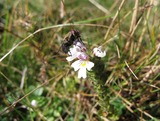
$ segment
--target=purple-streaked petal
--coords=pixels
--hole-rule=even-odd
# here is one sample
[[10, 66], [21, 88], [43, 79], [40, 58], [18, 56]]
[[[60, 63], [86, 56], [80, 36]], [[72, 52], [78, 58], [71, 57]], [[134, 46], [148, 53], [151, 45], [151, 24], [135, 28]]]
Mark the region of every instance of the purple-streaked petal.
[[88, 60], [89, 57], [88, 56], [85, 52], [82, 52], [78, 54], [77, 58], [81, 60]]

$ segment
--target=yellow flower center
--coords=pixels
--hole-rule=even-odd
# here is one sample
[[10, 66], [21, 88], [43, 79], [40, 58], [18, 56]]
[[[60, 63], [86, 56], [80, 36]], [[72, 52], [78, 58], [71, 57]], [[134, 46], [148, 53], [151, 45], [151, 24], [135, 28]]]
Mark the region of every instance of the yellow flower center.
[[87, 63], [85, 60], [81, 65], [83, 67], [85, 67]]

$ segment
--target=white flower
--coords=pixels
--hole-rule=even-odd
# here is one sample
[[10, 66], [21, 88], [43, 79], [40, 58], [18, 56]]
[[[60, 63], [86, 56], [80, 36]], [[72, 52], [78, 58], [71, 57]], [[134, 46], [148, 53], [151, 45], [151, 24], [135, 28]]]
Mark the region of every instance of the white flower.
[[32, 99], [31, 104], [33, 107], [37, 107], [37, 101], [35, 100], [33, 100]]
[[72, 67], [73, 67], [75, 71], [78, 71], [78, 78], [82, 78], [80, 77], [85, 78], [87, 77], [87, 73], [86, 75], [87, 71], [86, 70], [90, 71], [91, 69], [94, 65], [94, 63], [87, 60], [78, 60], [74, 62], [73, 62], [71, 66]]
[[75, 57], [76, 59], [79, 54], [80, 50], [81, 49], [77, 46], [75, 45], [74, 44], [72, 49], [71, 47], [68, 53], [69, 57], [65, 58], [68, 60], [66, 61], [71, 61], [75, 59]]
[[98, 57], [102, 57], [106, 56], [106, 51], [103, 51], [102, 53], [102, 47], [100, 45], [98, 48], [94, 48], [93, 51], [94, 55]]
[[[88, 59], [88, 55], [84, 52], [84, 47], [82, 48], [82, 46], [80, 46], [80, 42], [77, 43], [79, 45], [73, 45], [73, 48], [70, 48], [69, 52], [68, 52], [69, 57], [66, 58], [67, 59], [67, 61], [71, 61], [74, 60], [75, 58], [82, 59], [82, 60], [87, 60]], [[78, 43], [79, 43], [79, 44]], [[82, 49], [83, 49], [83, 50]]]

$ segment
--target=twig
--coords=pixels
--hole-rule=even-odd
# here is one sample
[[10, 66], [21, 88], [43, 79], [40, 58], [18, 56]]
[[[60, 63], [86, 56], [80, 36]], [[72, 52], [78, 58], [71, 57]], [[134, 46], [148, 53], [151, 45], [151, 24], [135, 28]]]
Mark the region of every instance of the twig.
[[60, 18], [64, 18], [65, 14], [65, 13], [64, 0], [61, 0], [60, 3]]
[[141, 80], [141, 83], [145, 82], [145, 80], [146, 82], [148, 78], [157, 71], [157, 74], [159, 72], [160, 68], [160, 66], [152, 66], [150, 70], [146, 73], [145, 77]]
[[118, 10], [113, 19], [109, 27], [108, 31], [107, 31], [105, 36], [104, 39], [107, 39], [109, 33], [114, 24], [115, 21], [118, 16], [119, 13], [125, 1], [126, 0], [123, 0], [120, 5]]
[[25, 77], [26, 71], [27, 71], [27, 67], [25, 67], [22, 73], [21, 84], [20, 85], [20, 89], [23, 89]]
[[[151, 9], [153, 8], [149, 7], [146, 17], [146, 20], [144, 22], [144, 27], [140, 36], [139, 40], [138, 41], [138, 45], [136, 51], [137, 53], [139, 51], [143, 38], [146, 31], [147, 26], [146, 26], [151, 12]], [[150, 0], [150, 5], [152, 5], [154, 1], [155, 0]]]
[[130, 71], [134, 76], [137, 80], [139, 80], [138, 77], [137, 77], [129, 66], [127, 62], [125, 61], [126, 66], [127, 66]]
[[116, 35], [105, 42], [100, 46], [102, 46], [108, 43], [117, 39], [118, 39], [118, 35], [116, 33]]
[[94, 0], [88, 0], [99, 9], [105, 13], [106, 14], [110, 14], [110, 12], [105, 8]]
[[142, 19], [142, 18], [141, 16], [138, 20], [138, 21], [132, 30], [127, 40], [127, 42], [125, 46], [126, 49], [129, 48], [130, 43], [130, 39], [131, 39], [135, 32], [135, 31], [140, 23]]
[[116, 44], [116, 47], [119, 60], [120, 58], [120, 54], [118, 46]]
[[135, 0], [135, 2], [134, 11], [132, 15], [132, 19], [130, 27], [129, 33], [131, 33], [133, 29], [136, 24], [137, 16], [138, 8], [138, 4], [139, 0]]

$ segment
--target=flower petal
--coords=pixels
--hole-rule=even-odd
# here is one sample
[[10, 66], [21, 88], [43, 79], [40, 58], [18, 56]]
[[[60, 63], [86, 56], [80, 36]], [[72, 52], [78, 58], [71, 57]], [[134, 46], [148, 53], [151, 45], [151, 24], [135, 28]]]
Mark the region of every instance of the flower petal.
[[86, 51], [86, 48], [83, 42], [79, 41], [75, 44], [78, 48], [79, 46], [79, 51], [84, 52]]
[[87, 68], [80, 68], [78, 72], [78, 78], [82, 78], [80, 77], [84, 78], [88, 77], [87, 76], [86, 72], [87, 74], [86, 69]]
[[76, 72], [78, 69], [79, 69], [82, 62], [79, 60], [76, 61], [71, 64], [71, 68], [72, 66]]
[[71, 61], [75, 59], [73, 56], [70, 56], [65, 59], [70, 62]]
[[79, 54], [77, 54], [77, 58], [81, 60], [88, 60], [89, 57], [88, 56], [85, 52], [79, 52]]
[[106, 51], [103, 51], [102, 53], [102, 47], [100, 45], [98, 48], [94, 48], [93, 51], [94, 55], [98, 57], [102, 57], [106, 56]]
[[80, 48], [79, 47], [74, 45], [72, 49], [71, 47], [68, 53], [69, 57], [65, 58], [68, 59], [66, 60], [70, 62], [71, 61], [78, 57], [82, 52], [79, 51]]
[[86, 67], [89, 72], [94, 65], [94, 63], [89, 61], [88, 60]]

